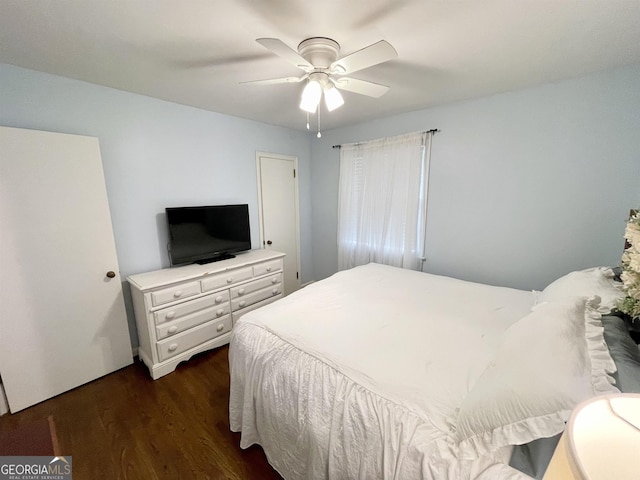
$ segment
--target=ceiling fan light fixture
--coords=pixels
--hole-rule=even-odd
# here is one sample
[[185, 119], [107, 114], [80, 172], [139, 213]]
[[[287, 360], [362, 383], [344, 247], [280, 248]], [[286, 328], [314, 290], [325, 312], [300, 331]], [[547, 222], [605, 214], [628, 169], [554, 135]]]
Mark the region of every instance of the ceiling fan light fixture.
[[327, 109], [330, 112], [338, 108], [344, 104], [344, 99], [336, 87], [330, 84], [326, 84], [324, 88], [324, 96]]
[[315, 80], [310, 80], [305, 87], [302, 93], [300, 105], [300, 109], [301, 109], [310, 113], [315, 113], [321, 98], [322, 94], [322, 88], [319, 82]]
[[325, 37], [311, 37], [301, 41], [296, 51], [277, 38], [260, 38], [256, 40], [261, 45], [306, 73], [301, 76], [259, 80], [241, 83], [266, 85], [307, 81], [301, 95], [299, 108], [309, 114], [320, 113], [319, 105], [324, 94], [327, 111], [331, 112], [344, 104], [344, 100], [338, 89], [376, 98], [381, 96], [389, 90], [388, 86], [368, 81], [343, 76], [395, 59], [398, 55], [395, 49], [384, 39], [340, 58], [340, 46], [335, 40]]

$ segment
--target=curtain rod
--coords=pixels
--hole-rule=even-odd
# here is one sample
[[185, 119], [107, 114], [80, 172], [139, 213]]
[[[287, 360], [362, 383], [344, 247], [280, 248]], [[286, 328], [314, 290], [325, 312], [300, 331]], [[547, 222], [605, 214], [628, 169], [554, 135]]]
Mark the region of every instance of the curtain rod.
[[[433, 129], [425, 131], [421, 132], [423, 133], [432, 133], [434, 134], [441, 131], [442, 130], [436, 129]], [[340, 148], [343, 146], [340, 144], [336, 145], [333, 145], [332, 148]]]

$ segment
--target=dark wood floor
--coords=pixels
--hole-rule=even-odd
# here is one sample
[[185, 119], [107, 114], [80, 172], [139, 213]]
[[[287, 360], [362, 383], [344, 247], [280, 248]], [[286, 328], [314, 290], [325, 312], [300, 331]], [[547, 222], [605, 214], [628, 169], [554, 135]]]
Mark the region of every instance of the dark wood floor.
[[145, 366], [140, 362], [71, 391], [15, 414], [0, 417], [0, 430], [7, 431], [31, 423], [46, 420], [50, 414], [54, 418], [58, 440], [63, 455], [71, 455], [73, 460], [73, 476], [75, 480], [94, 479], [282, 479], [269, 465], [261, 448], [256, 445], [244, 451], [239, 448], [240, 435], [230, 432], [228, 418], [229, 381], [228, 358], [228, 346], [204, 353], [179, 366], [176, 371], [155, 381], [151, 379]]

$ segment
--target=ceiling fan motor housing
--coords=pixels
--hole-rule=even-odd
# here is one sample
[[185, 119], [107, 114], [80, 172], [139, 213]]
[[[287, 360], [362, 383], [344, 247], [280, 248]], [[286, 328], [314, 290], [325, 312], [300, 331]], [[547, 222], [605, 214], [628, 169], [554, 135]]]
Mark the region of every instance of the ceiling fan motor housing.
[[298, 46], [298, 50], [299, 54], [315, 67], [315, 71], [328, 70], [331, 65], [338, 57], [340, 51], [340, 47], [338, 43], [331, 39], [323, 37], [314, 37], [302, 41]]

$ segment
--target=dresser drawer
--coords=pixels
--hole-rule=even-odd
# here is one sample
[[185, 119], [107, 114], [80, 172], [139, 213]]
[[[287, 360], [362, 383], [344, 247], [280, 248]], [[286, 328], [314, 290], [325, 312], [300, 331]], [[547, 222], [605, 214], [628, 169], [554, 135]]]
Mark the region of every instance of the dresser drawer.
[[231, 300], [232, 310], [234, 312], [242, 309], [260, 301], [273, 297], [282, 293], [282, 284], [277, 284], [240, 297], [235, 298]]
[[197, 295], [201, 293], [199, 282], [192, 282], [188, 283], [182, 284], [153, 292], [151, 294], [152, 305], [157, 306], [182, 299]]
[[213, 339], [232, 330], [232, 321], [229, 314], [221, 319], [209, 322], [190, 329], [184, 332], [157, 342], [157, 350], [161, 362], [186, 351], [200, 344]]
[[228, 303], [229, 299], [229, 294], [227, 290], [209, 295], [187, 302], [178, 304], [158, 311], [154, 313], [155, 321], [156, 325], [160, 325], [164, 323], [176, 320], [182, 317], [212, 306], [218, 306], [220, 307]]
[[234, 327], [239, 318], [243, 315], [251, 311], [274, 302], [280, 298], [282, 298], [282, 294], [278, 294], [267, 299], [253, 304], [242, 309], [238, 311], [232, 313], [232, 318]]
[[156, 338], [160, 340], [167, 337], [172, 336], [196, 326], [212, 320], [220, 319], [230, 313], [230, 302], [226, 302], [219, 306], [210, 307], [182, 317], [178, 320], [168, 322], [156, 327]]
[[278, 273], [280, 274], [273, 275], [248, 283], [236, 287], [230, 288], [230, 295], [232, 299], [244, 296], [270, 286], [274, 286], [282, 282], [282, 273]]
[[283, 263], [282, 259], [279, 259], [261, 263], [257, 265], [253, 266], [253, 272], [254, 276], [259, 276], [283, 270]]
[[253, 272], [252, 267], [245, 267], [247, 268], [234, 269], [209, 276], [201, 281], [202, 291], [210, 291], [226, 287], [245, 280], [251, 279], [253, 276]]

